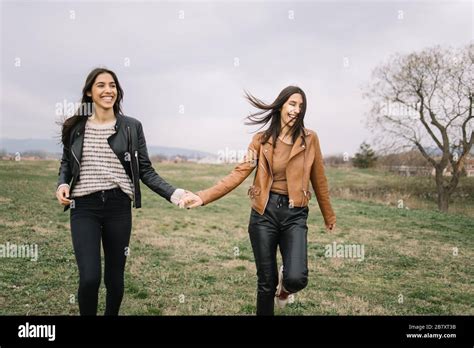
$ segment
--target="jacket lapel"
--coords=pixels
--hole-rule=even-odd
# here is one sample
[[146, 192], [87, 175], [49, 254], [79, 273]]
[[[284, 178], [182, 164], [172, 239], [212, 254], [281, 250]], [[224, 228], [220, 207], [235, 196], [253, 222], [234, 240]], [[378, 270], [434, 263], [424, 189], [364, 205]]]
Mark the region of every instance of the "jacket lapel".
[[303, 143], [303, 137], [305, 137], [309, 135], [309, 133], [305, 128], [304, 130], [304, 135], [299, 136], [293, 145], [292, 150], [291, 150], [288, 162], [290, 162], [292, 158], [299, 154], [300, 152], [304, 151], [306, 147], [308, 142]]
[[[303, 151], [304, 151], [308, 144], [308, 138], [304, 144], [303, 141], [303, 137], [307, 137], [310, 133], [304, 128], [304, 134], [297, 138], [297, 139], [293, 145], [289, 158], [288, 163], [294, 157]], [[262, 147], [264, 155], [268, 163], [268, 167], [271, 171], [273, 164], [273, 155], [274, 151], [272, 138], [269, 138], [267, 142]]]
[[[114, 133], [107, 138], [107, 140], [111, 148], [120, 160], [121, 158], [123, 153], [128, 152], [130, 151], [128, 147], [127, 129], [125, 127], [121, 128], [118, 124], [116, 124], [115, 129], [115, 133]], [[118, 123], [118, 118], [117, 121]]]
[[267, 169], [271, 172], [273, 160], [273, 143], [271, 138], [268, 139], [268, 140], [262, 147], [263, 154], [267, 161]]
[[[80, 161], [82, 157], [82, 152], [84, 139], [85, 127], [88, 117], [84, 117], [84, 120], [76, 127], [74, 136], [74, 140], [71, 146], [78, 160]], [[121, 142], [124, 143], [124, 139], [117, 140], [116, 137], [121, 129], [121, 125], [124, 116], [118, 114], [116, 117], [115, 133], [111, 135], [108, 139], [109, 144], [114, 152], [118, 155], [123, 152], [128, 151], [125, 149], [120, 147]], [[123, 137], [123, 134], [120, 135]]]
[[84, 117], [84, 121], [83, 119], [78, 125], [74, 131], [75, 132], [74, 136], [74, 140], [71, 146], [71, 148], [77, 158], [78, 161], [81, 161], [84, 138], [85, 127], [88, 117]]

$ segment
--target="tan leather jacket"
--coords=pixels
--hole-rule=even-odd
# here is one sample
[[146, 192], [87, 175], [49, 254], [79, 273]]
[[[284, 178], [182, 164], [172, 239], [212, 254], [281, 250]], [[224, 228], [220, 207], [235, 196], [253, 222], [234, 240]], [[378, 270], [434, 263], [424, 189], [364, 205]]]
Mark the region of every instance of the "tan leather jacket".
[[[303, 143], [303, 135], [296, 140], [292, 148], [286, 170], [289, 201], [295, 207], [303, 207], [307, 206], [311, 197], [309, 186], [310, 181], [315, 192], [319, 206], [326, 224], [332, 224], [336, 222], [336, 217], [331, 206], [327, 181], [324, 171], [324, 165], [318, 137], [314, 131], [305, 129], [304, 134], [305, 143]], [[219, 199], [237, 187], [250, 175], [254, 168], [258, 166], [253, 184], [249, 189], [248, 193], [252, 202], [252, 208], [263, 216], [268, 200], [273, 178], [272, 171], [273, 147], [271, 137], [265, 144], [261, 144], [262, 132], [255, 134], [248, 149], [248, 153], [244, 160], [235, 167], [232, 172], [212, 187], [196, 193], [202, 200], [204, 205]]]

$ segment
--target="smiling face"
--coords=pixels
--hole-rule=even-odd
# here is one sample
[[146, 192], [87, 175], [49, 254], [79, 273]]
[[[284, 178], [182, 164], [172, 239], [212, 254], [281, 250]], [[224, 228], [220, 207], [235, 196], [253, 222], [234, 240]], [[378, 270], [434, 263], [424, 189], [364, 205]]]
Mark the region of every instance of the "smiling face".
[[281, 109], [281, 128], [283, 129], [285, 126], [291, 128], [295, 123], [301, 112], [303, 105], [303, 97], [298, 93], [293, 93], [289, 98], [284, 104]]
[[101, 108], [105, 110], [111, 109], [117, 99], [117, 90], [116, 83], [114, 79], [111, 74], [107, 73], [102, 73], [97, 76], [92, 86], [91, 91], [87, 92], [87, 95], [91, 97], [96, 107]]

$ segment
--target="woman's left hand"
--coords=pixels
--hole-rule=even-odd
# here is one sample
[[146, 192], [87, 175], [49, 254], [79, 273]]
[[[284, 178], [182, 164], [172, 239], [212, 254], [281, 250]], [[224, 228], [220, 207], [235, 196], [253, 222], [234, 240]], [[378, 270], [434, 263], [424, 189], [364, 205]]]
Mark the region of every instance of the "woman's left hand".
[[328, 224], [324, 225], [326, 226], [326, 231], [329, 232], [334, 232], [336, 226], [335, 222], [334, 224]]
[[181, 198], [179, 205], [180, 208], [185, 208], [189, 209], [198, 207], [199, 206], [203, 205], [203, 202], [201, 198], [197, 195], [192, 192], [186, 190], [186, 194]]

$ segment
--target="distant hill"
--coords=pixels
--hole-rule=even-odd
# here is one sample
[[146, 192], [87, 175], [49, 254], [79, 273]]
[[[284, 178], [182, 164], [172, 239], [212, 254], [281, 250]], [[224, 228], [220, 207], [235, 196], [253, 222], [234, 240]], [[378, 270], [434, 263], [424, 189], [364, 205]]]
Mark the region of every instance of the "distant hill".
[[[23, 153], [28, 152], [45, 152], [53, 155], [59, 158], [62, 152], [62, 147], [59, 143], [59, 140], [53, 139], [16, 139], [4, 138], [0, 140], [0, 151], [5, 151], [6, 153], [13, 154], [17, 152]], [[148, 145], [149, 156], [161, 155], [169, 158], [177, 156], [183, 156], [189, 159], [199, 159], [207, 157], [217, 157], [217, 155], [200, 151], [181, 148]]]
[[[430, 147], [426, 147], [425, 150], [429, 155], [435, 157], [442, 156], [443, 152], [436, 146], [432, 146]], [[474, 145], [471, 149], [470, 154], [474, 154]]]

